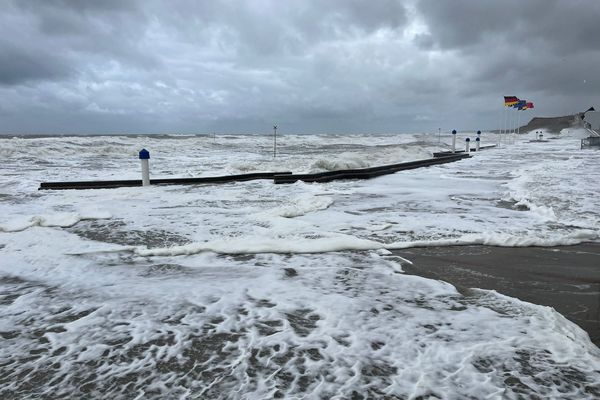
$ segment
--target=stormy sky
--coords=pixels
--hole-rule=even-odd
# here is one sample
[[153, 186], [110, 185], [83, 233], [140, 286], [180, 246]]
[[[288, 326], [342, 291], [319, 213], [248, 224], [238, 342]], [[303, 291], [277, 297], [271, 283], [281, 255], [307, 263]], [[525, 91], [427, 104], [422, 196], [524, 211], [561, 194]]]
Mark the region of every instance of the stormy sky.
[[257, 133], [270, 131], [273, 122], [279, 124], [281, 133], [374, 132], [422, 132], [455, 129], [491, 129], [500, 126], [503, 95], [513, 95], [535, 102], [536, 109], [522, 113], [522, 121], [532, 117], [567, 114], [600, 105], [600, 0], [410, 0], [219, 0], [126, 1], [122, 0], [2, 0], [0, 16], [0, 133]]

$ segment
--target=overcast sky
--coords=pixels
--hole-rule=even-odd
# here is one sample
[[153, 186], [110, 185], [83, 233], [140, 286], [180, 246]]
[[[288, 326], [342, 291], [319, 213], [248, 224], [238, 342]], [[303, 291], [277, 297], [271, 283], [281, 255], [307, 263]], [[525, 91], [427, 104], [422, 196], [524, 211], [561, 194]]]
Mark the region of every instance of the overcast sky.
[[536, 109], [522, 113], [522, 121], [532, 117], [566, 114], [600, 105], [600, 0], [417, 0], [411, 1], [389, 0], [204, 0], [139, 1], [113, 0], [0, 0], [0, 133], [152, 133], [269, 132], [273, 123], [279, 123], [281, 133], [372, 132], [414, 132], [497, 128], [501, 122], [502, 95], [513, 95], [535, 102]]

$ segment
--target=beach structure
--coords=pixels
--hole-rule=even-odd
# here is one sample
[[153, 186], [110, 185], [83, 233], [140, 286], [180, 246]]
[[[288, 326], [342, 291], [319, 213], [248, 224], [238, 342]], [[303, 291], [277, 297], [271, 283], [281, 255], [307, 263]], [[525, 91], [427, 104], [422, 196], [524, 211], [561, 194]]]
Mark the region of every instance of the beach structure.
[[[281, 175], [292, 174], [288, 170], [281, 172], [263, 172], [221, 176], [182, 178], [169, 178], [149, 179], [149, 185], [179, 185], [202, 184], [218, 184], [248, 181], [253, 180], [270, 179], [277, 175]], [[42, 182], [37, 190], [58, 190], [81, 189], [109, 189], [123, 187], [134, 187], [145, 186], [142, 179], [136, 180], [120, 180], [98, 181], [81, 181], [47, 182]]]
[[456, 136], [457, 132], [458, 131], [454, 130], [452, 132], [452, 153], [455, 153], [456, 151]]
[[587, 111], [581, 114], [581, 120], [585, 129], [590, 133], [590, 136], [581, 140], [581, 149], [591, 147], [600, 147], [600, 115], [596, 112], [594, 107], [590, 107]]
[[469, 154], [461, 153], [463, 154], [451, 154], [441, 157], [387, 165], [367, 168], [355, 169], [338, 170], [312, 174], [295, 174], [274, 176], [274, 183], [278, 184], [287, 183], [293, 183], [297, 181], [312, 182], [328, 182], [336, 180], [357, 179], [368, 179], [401, 171], [414, 169], [453, 162], [470, 157]]
[[336, 180], [355, 179], [367, 179], [396, 172], [458, 161], [465, 158], [469, 158], [468, 150], [459, 154], [448, 154], [427, 159], [360, 169], [344, 169], [312, 174], [299, 174], [293, 175], [290, 171], [280, 172], [266, 172], [210, 177], [149, 179], [149, 163], [150, 153], [144, 149], [139, 152], [139, 157], [142, 163], [142, 180], [81, 181], [65, 182], [42, 182], [38, 190], [100, 189], [106, 189], [124, 187], [134, 187], [154, 185], [178, 185], [201, 184], [218, 184], [263, 179], [273, 179], [274, 183], [292, 183], [300, 180], [307, 182], [327, 182]]
[[497, 144], [485, 145], [481, 145], [481, 137], [482, 133], [481, 130], [476, 131], [477, 137], [475, 140], [475, 147], [471, 147], [470, 144], [471, 139], [469, 138], [466, 139], [465, 150], [456, 150], [456, 141], [457, 131], [453, 129], [452, 134], [452, 146], [450, 151], [446, 151], [434, 152], [433, 155], [434, 158], [441, 157], [446, 157], [450, 155], [457, 154], [461, 154], [480, 151], [481, 150], [493, 148], [497, 147]]
[[529, 143], [540, 142], [548, 142], [548, 140], [546, 140], [545, 141], [544, 136], [542, 131], [536, 131], [535, 134], [535, 139], [530, 140], [528, 141]]
[[149, 169], [149, 162], [150, 154], [148, 150], [144, 149], [142, 149], [139, 153], [139, 159], [141, 160], [142, 180], [142, 185], [145, 186], [149, 186], [150, 184]]
[[273, 146], [273, 156], [275, 159], [276, 155], [277, 137], [277, 125], [273, 125], [273, 141], [274, 139]]
[[581, 149], [587, 148], [594, 147], [600, 148], [600, 136], [590, 136], [581, 140]]

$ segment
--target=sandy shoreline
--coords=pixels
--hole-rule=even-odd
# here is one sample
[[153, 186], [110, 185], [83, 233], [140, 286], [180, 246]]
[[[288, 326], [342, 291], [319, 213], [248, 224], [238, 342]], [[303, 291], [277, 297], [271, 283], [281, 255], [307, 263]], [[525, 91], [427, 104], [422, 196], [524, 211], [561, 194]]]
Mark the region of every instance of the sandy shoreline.
[[443, 280], [455, 285], [460, 291], [470, 288], [493, 289], [501, 293], [533, 303], [552, 307], [585, 330], [596, 345], [600, 346], [600, 245], [594, 242], [573, 246], [509, 248], [486, 246], [466, 246], [414, 248], [395, 252], [415, 264], [403, 266], [407, 273]]

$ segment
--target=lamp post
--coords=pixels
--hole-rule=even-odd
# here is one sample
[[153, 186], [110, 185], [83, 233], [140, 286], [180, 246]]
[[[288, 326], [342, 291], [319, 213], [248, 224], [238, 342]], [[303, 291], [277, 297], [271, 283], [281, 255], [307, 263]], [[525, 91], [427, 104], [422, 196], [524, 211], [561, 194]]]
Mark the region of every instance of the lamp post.
[[274, 132], [273, 139], [274, 137], [273, 152], [273, 156], [275, 159], [276, 155], [276, 151], [277, 129], [277, 125], [274, 125], [273, 128]]

